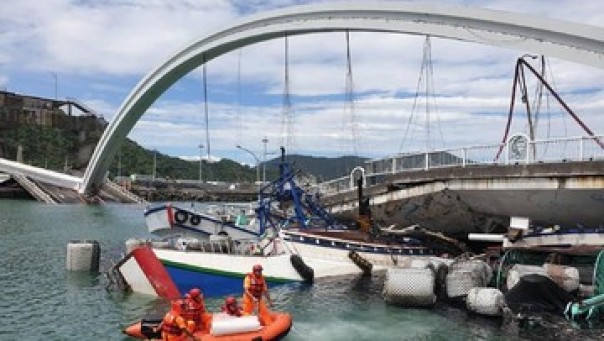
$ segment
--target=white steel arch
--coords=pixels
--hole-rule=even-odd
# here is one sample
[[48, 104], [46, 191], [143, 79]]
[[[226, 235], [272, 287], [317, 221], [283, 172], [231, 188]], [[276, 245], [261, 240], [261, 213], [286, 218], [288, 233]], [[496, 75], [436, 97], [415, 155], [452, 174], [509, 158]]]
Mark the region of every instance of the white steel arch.
[[120, 144], [138, 120], [157, 98], [174, 83], [192, 70], [206, 62], [240, 47], [280, 37], [320, 32], [344, 31], [395, 32], [409, 34], [430, 35], [444, 38], [481, 43], [551, 56], [601, 68], [604, 68], [604, 28], [515, 13], [465, 7], [455, 7], [402, 3], [334, 3], [296, 6], [257, 15], [198, 40], [175, 54], [141, 80], [124, 101], [101, 138], [93, 154], [79, 190], [81, 192], [93, 192], [101, 185], [105, 178], [108, 167]]

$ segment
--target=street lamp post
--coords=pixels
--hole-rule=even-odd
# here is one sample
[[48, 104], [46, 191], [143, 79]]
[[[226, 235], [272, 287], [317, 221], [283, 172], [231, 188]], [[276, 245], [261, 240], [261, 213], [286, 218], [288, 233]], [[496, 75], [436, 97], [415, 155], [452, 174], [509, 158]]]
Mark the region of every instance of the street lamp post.
[[263, 185], [266, 181], [266, 175], [267, 149], [267, 144], [269, 141], [267, 137], [266, 136], [262, 139], [263, 147], [264, 147], [263, 152], [263, 170], [262, 168], [263, 175], [262, 177]]
[[202, 165], [203, 153], [204, 152], [202, 152], [205, 146], [202, 144], [198, 145], [198, 147], [200, 150], [199, 170], [199, 182], [202, 183], [203, 181]]
[[253, 156], [255, 158], [256, 162], [256, 182], [258, 182], [260, 181], [260, 177], [259, 166], [260, 161], [256, 154], [250, 150], [246, 148], [239, 145], [237, 145], [236, 148], [240, 149], [247, 152]]

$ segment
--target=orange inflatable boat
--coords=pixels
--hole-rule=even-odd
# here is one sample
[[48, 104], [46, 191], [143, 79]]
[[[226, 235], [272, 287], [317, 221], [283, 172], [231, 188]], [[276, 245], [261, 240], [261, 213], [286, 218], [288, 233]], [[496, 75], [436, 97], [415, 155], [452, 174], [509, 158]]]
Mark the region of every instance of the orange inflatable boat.
[[[211, 327], [209, 333], [207, 330], [197, 331], [193, 334], [198, 341], [206, 341], [219, 340], [223, 341], [234, 340], [240, 341], [251, 340], [278, 340], [287, 335], [292, 325], [292, 319], [290, 314], [277, 312], [270, 313], [273, 320], [271, 324], [265, 326], [261, 326], [256, 315], [238, 317], [234, 317], [221, 313], [217, 313], [213, 314]], [[158, 327], [162, 320], [162, 317], [147, 317], [138, 322], [133, 324], [124, 329], [123, 333], [134, 338], [145, 339], [161, 339], [161, 333], [157, 332]]]

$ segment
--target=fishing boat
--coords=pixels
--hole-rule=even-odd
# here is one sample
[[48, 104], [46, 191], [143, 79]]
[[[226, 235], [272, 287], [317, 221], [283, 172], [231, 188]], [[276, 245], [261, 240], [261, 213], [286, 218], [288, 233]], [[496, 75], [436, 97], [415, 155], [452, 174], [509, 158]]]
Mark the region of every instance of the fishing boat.
[[[346, 226], [337, 221], [321, 207], [316, 196], [301, 189], [294, 180], [295, 175], [282, 154], [280, 166], [280, 177], [259, 191], [259, 201], [255, 211], [257, 215], [255, 220], [258, 227], [255, 239], [232, 238], [230, 233], [236, 230], [225, 224], [223, 235], [192, 231], [186, 236], [177, 233], [164, 235], [162, 242], [136, 241], [134, 247], [142, 246], [152, 250], [143, 256], [130, 254], [111, 271], [117, 278], [114, 282], [125, 282], [134, 291], [162, 295], [158, 288], [166, 287], [166, 278], [173, 282], [179, 293], [184, 293], [194, 287], [201, 287], [208, 297], [240, 292], [243, 280], [254, 264], [261, 264], [264, 269], [264, 275], [269, 286], [287, 283], [310, 283], [321, 278], [344, 275], [368, 274], [375, 270], [382, 270], [395, 265], [404, 257], [432, 257], [436, 254], [434, 249], [415, 238], [404, 236], [380, 236], [369, 230]], [[167, 275], [158, 276], [151, 271], [156, 263], [161, 263]], [[197, 233], [199, 238], [194, 237], [191, 233]]]
[[586, 227], [564, 228], [556, 226], [551, 228], [541, 229], [533, 229], [528, 231], [520, 236], [511, 238], [508, 236], [503, 237], [503, 248], [526, 247], [568, 247], [580, 245], [599, 246], [604, 245], [604, 228], [590, 228]]
[[[254, 315], [238, 317], [234, 317], [223, 313], [216, 313], [212, 314], [212, 320], [210, 329], [197, 331], [192, 334], [196, 340], [202, 341], [223, 340], [227, 341], [232, 340], [244, 341], [245, 340], [278, 340], [287, 335], [292, 325], [292, 319], [290, 314], [278, 312], [271, 312], [272, 322], [265, 326], [259, 324], [258, 317]], [[144, 318], [140, 321], [129, 326], [124, 329], [123, 333], [131, 337], [139, 339], [161, 339], [161, 333], [158, 331], [162, 318], [158, 316]]]
[[259, 237], [259, 225], [255, 217], [256, 214], [251, 204], [234, 204], [214, 205], [207, 208], [204, 212], [171, 203], [166, 203], [146, 208], [144, 213], [145, 219], [149, 232], [159, 236], [182, 235], [190, 235], [200, 237], [215, 235], [229, 236], [233, 239], [247, 239]]
[[468, 239], [477, 241], [501, 243], [502, 249], [521, 248], [569, 248], [577, 246], [604, 246], [604, 227], [587, 227], [579, 225], [575, 226], [568, 226], [554, 225], [550, 227], [533, 226], [529, 218], [521, 217], [510, 217], [510, 225], [506, 234], [496, 234], [474, 233], [468, 235]]
[[[366, 234], [357, 230], [340, 230], [291, 228], [281, 229], [275, 234], [266, 232], [260, 240], [233, 240], [227, 237], [212, 236], [207, 240], [191, 238], [173, 238], [162, 242], [138, 241], [129, 254], [111, 269], [116, 282], [124, 282], [132, 291], [166, 297], [176, 297], [195, 287], [202, 287], [207, 298], [240, 292], [242, 287], [243, 279], [256, 263], [264, 267], [264, 275], [269, 286], [290, 283], [311, 283], [322, 278], [336, 276], [361, 274], [383, 270], [400, 262], [404, 262], [404, 258], [431, 258], [434, 251], [412, 240], [389, 243], [382, 241], [369, 241]], [[176, 287], [174, 295], [166, 295], [165, 289], [171, 286]]]

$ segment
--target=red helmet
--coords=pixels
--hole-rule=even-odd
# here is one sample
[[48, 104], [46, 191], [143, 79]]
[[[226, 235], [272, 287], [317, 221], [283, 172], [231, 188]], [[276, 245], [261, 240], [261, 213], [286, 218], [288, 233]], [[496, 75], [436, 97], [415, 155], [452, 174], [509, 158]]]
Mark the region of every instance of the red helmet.
[[263, 269], [263, 267], [259, 264], [257, 264], [253, 266], [253, 270], [254, 272], [258, 271], [262, 271]]
[[197, 288], [194, 288], [190, 290], [188, 294], [190, 298], [195, 299], [202, 296], [201, 290]]
[[232, 296], [227, 296], [225, 300], [225, 304], [228, 306], [233, 306], [237, 304], [236, 298]]

